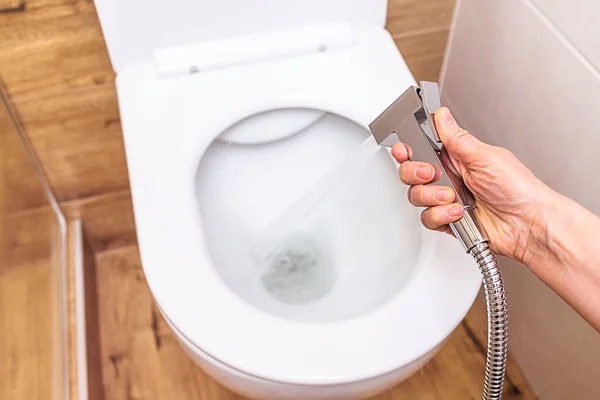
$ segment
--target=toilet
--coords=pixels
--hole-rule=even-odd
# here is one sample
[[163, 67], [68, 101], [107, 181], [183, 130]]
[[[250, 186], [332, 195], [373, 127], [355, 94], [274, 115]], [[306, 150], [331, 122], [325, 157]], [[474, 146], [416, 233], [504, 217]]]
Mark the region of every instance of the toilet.
[[385, 27], [386, 0], [168, 0], [96, 0], [96, 6], [114, 69], [143, 271], [156, 303], [186, 353], [209, 375], [238, 394], [254, 399], [351, 399], [371, 397], [408, 377], [435, 355], [471, 307], [482, 282], [476, 265], [452, 237], [422, 228], [418, 210], [407, 203], [405, 186], [398, 181], [397, 166], [386, 147], [373, 150], [367, 125], [408, 87], [416, 83]]

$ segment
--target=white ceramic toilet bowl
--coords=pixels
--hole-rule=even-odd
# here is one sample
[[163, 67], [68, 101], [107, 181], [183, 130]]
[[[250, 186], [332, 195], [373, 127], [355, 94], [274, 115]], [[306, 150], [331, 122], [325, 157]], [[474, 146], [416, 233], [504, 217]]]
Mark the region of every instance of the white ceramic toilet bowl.
[[[406, 188], [397, 182], [397, 167], [385, 148], [364, 168], [363, 185], [346, 185], [343, 199], [330, 198], [330, 212], [321, 212], [323, 223], [314, 232], [330, 235], [319, 244], [336, 267], [329, 284], [311, 299], [277, 297], [260, 279], [258, 270], [244, 265], [240, 242], [264, 228], [264, 221], [274, 216], [368, 137], [366, 126], [414, 81], [388, 32], [380, 28], [355, 28], [353, 44], [344, 48], [168, 78], [158, 77], [151, 63], [137, 63], [118, 73], [117, 84], [139, 243], [145, 275], [157, 304], [187, 353], [210, 375], [236, 392], [255, 399], [352, 399], [370, 396], [409, 376], [434, 355], [468, 311], [478, 291], [480, 279], [477, 267], [452, 237], [424, 230], [419, 223], [418, 212], [405, 199]], [[286, 128], [301, 126], [304, 121], [313, 121], [304, 131], [281, 134]]]

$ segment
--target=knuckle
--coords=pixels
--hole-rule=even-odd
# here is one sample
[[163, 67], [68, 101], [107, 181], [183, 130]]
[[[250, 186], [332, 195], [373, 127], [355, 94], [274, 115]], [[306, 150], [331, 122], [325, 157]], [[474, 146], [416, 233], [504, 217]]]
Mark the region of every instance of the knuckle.
[[454, 192], [450, 189], [443, 186], [427, 186], [419, 185], [414, 187], [411, 191], [409, 200], [416, 206], [433, 206], [446, 204], [454, 199]]
[[429, 226], [429, 219], [427, 209], [420, 214], [420, 218], [422, 225], [423, 225], [427, 228], [431, 228]]
[[449, 141], [453, 143], [458, 143], [466, 137], [468, 137], [470, 135], [468, 131], [464, 129], [460, 128], [451, 136]]
[[430, 189], [424, 186], [417, 186], [413, 194], [413, 202], [417, 205], [425, 206], [429, 206], [434, 205], [430, 195], [429, 194]]
[[413, 167], [411, 162], [406, 162], [401, 164], [399, 169], [400, 177], [401, 181], [406, 184], [411, 184], [413, 183], [411, 179], [410, 178]]
[[441, 208], [439, 207], [434, 207], [432, 208], [431, 217], [431, 221], [437, 226], [443, 225], [445, 222], [442, 217], [443, 211], [439, 209]]
[[413, 151], [411, 147], [407, 144], [405, 144], [405, 145], [407, 152], [409, 160], [412, 159], [413, 155]]
[[399, 163], [402, 163], [408, 160], [409, 156], [408, 151], [405, 145], [401, 143], [396, 143], [392, 148], [392, 153], [396, 159]]
[[421, 221], [424, 226], [429, 229], [434, 230], [441, 225], [436, 222], [434, 215], [435, 213], [432, 211], [435, 209], [430, 207], [425, 210], [421, 213]]
[[460, 128], [456, 134], [455, 137], [459, 138], [463, 138], [470, 135], [470, 133], [466, 130], [462, 128]]
[[420, 186], [411, 186], [409, 189], [409, 199], [410, 203], [416, 206], [420, 205], [419, 204], [420, 194]]

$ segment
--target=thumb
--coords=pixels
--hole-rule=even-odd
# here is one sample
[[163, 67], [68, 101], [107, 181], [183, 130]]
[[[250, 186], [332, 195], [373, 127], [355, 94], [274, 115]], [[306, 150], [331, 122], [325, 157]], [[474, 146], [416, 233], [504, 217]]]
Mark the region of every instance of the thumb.
[[460, 162], [466, 165], [477, 161], [482, 157], [481, 153], [483, 143], [458, 125], [447, 107], [441, 107], [435, 114], [435, 125], [441, 140], [448, 152]]

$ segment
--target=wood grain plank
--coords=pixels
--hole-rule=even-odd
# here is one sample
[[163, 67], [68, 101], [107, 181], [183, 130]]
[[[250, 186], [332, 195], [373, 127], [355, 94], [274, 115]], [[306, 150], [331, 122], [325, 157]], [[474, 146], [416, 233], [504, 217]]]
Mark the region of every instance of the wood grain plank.
[[13, 213], [34, 208], [41, 207], [48, 203], [48, 199], [39, 178], [34, 169], [30, 159], [26, 155], [20, 141], [16, 135], [6, 140], [0, 139], [0, 172], [2, 179], [0, 190], [0, 194], [3, 198], [2, 213]]
[[409, 58], [424, 57], [433, 54], [444, 54], [449, 34], [449, 28], [442, 28], [414, 35], [399, 35], [394, 38], [396, 44], [404, 59]]
[[427, 30], [432, 28], [447, 27], [451, 24], [453, 12], [456, 0], [388, 0], [388, 8], [386, 28], [394, 35]]
[[105, 86], [90, 90], [65, 93], [59, 96], [53, 96], [16, 101], [15, 106], [24, 129], [44, 169], [53, 191], [59, 201], [64, 201], [124, 190], [129, 188], [128, 176], [116, 94], [113, 86]]
[[396, 37], [395, 42], [399, 50], [403, 56], [408, 66], [416, 80], [438, 81], [443, 61], [444, 54], [449, 33], [448, 29], [444, 28], [422, 34]]
[[51, 257], [60, 233], [55, 214], [50, 206], [9, 214], [0, 216], [0, 228], [2, 241], [0, 243], [0, 271], [23, 265], [35, 264]]
[[108, 193], [103, 195], [66, 202], [61, 205], [65, 214], [69, 218], [78, 218], [82, 219], [86, 235], [94, 252], [98, 252], [137, 244], [137, 237], [130, 191], [126, 191]]
[[56, 345], [56, 334], [58, 327], [55, 323], [57, 304], [54, 289], [54, 277], [48, 259], [46, 259], [0, 271], [0, 324], [2, 331], [0, 339], [0, 398], [14, 400], [48, 399], [56, 398], [52, 395], [61, 391], [59, 371], [53, 371], [57, 368], [54, 361]]
[[0, 14], [14, 13], [19, 12], [23, 12], [25, 8], [25, 0], [0, 0]]
[[[100, 303], [100, 321], [104, 383], [107, 398], [118, 400], [141, 399], [185, 400], [190, 399], [243, 399], [219, 385], [198, 368], [184, 353], [156, 308], [144, 278], [137, 246], [100, 253], [97, 257], [98, 269], [98, 296]], [[451, 336], [447, 344], [435, 358], [414, 375], [387, 392], [372, 398], [372, 400], [419, 399], [434, 399], [447, 400], [480, 398], [485, 367], [485, 355], [466, 326], [462, 323]], [[529, 390], [510, 384], [505, 389], [505, 399], [534, 399]]]
[[[1, 201], [0, 213], [3, 215], [31, 208], [45, 206], [48, 202], [42, 184], [34, 169], [32, 162], [27, 153], [11, 117], [12, 111], [8, 109], [0, 98], [0, 195]], [[5, 95], [1, 91], [0, 96]]]
[[102, 347], [103, 375], [106, 398], [113, 400], [144, 399], [212, 399], [235, 400], [241, 399], [209, 378], [187, 357], [170, 332], [155, 306], [142, 272], [137, 247], [129, 247], [100, 254], [97, 258], [98, 266], [98, 296], [100, 303], [100, 323]]
[[[126, 190], [121, 192], [115, 192], [104, 195], [67, 202], [61, 204], [64, 213], [68, 219], [82, 219], [87, 238], [94, 253], [126, 246], [135, 245], [137, 241], [136, 231], [130, 192]], [[51, 208], [46, 206], [3, 215], [0, 215], [0, 255], [0, 270], [18, 264], [25, 264], [48, 257], [52, 250], [53, 243], [50, 233], [58, 235], [58, 228], [56, 224], [56, 218]]]
[[409, 59], [406, 60], [408, 67], [415, 78], [417, 82], [424, 80], [425, 81], [438, 82], [440, 77], [443, 60], [443, 55], [439, 54], [437, 55], [433, 54], [428, 56]]
[[88, 392], [88, 400], [104, 400], [105, 398], [102, 376], [102, 362], [100, 337], [99, 314], [99, 300], [97, 294], [97, 277], [95, 257], [87, 236], [84, 230], [82, 233], [83, 260], [84, 297], [86, 333], [87, 386]]
[[8, 94], [13, 98], [38, 96], [63, 93], [75, 89], [114, 82], [114, 75], [93, 2], [82, 0], [29, 0], [21, 5], [12, 8], [15, 12], [0, 13], [0, 74], [3, 78]]

